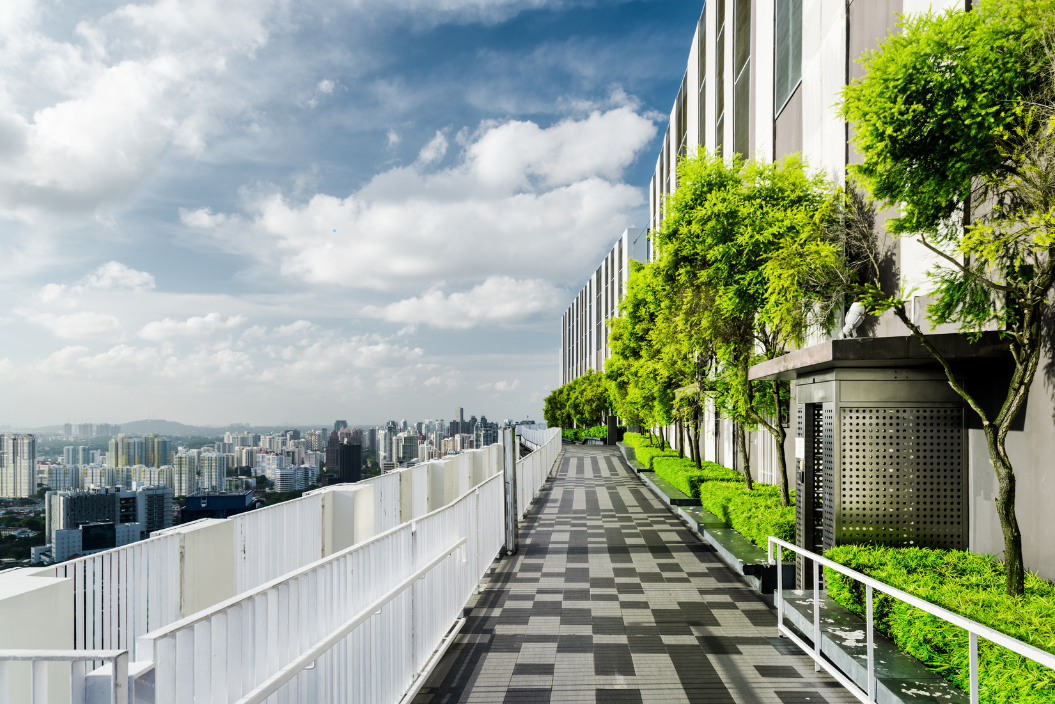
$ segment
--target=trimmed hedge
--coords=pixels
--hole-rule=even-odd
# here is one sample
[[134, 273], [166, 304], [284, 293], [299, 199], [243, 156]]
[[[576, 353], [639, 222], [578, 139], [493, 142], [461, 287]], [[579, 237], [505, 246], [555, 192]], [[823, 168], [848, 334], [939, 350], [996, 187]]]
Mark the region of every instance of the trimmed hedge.
[[658, 447], [649, 447], [647, 437], [641, 434], [626, 433], [623, 441], [634, 447], [638, 461], [648, 467], [684, 493], [700, 499], [703, 508], [721, 519], [729, 526], [764, 550], [768, 548], [768, 536], [772, 535], [790, 541], [794, 541], [795, 529], [794, 491], [791, 491], [791, 506], [781, 507], [779, 487], [755, 482], [753, 491], [747, 491], [740, 472], [710, 462], [704, 463], [703, 471], [698, 471], [691, 460], [679, 457], [674, 450], [660, 451]]
[[701, 469], [697, 470], [694, 462], [689, 458], [669, 457], [662, 456], [653, 458], [653, 468], [655, 473], [688, 496], [699, 498], [702, 485], [710, 481], [742, 482], [743, 478], [740, 473], [712, 462], [701, 462]]
[[[828, 558], [947, 609], [1055, 654], [1055, 586], [1030, 573], [1026, 577], [1026, 594], [1021, 597], [1008, 597], [1004, 590], [1004, 567], [986, 555], [922, 548], [894, 548], [859, 545], [838, 546], [825, 552]], [[968, 694], [969, 688], [969, 660], [967, 631], [874, 590], [872, 598], [875, 628], [890, 637], [897, 646]], [[980, 638], [979, 643], [979, 693], [981, 702], [1038, 704], [1055, 702], [1055, 672]], [[851, 611], [864, 617], [865, 586], [830, 569], [825, 570], [829, 596]]]
[[634, 448], [636, 460], [648, 469], [653, 469], [653, 463], [656, 457], [670, 457], [675, 458], [679, 457], [678, 452], [669, 448], [665, 450], [661, 450], [658, 444], [650, 445], [647, 435], [627, 432], [623, 438], [623, 442]]

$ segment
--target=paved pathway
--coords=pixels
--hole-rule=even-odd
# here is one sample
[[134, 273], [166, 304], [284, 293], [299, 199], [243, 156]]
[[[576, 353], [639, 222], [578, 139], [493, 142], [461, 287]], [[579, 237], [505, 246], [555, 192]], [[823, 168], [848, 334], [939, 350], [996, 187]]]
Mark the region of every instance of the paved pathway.
[[812, 662], [787, 640], [775, 637], [776, 615], [771, 608], [641, 484], [614, 448], [567, 446], [557, 477], [549, 481], [521, 527], [519, 554], [501, 560], [479, 594], [470, 601], [467, 624], [414, 701], [423, 704], [458, 702], [650, 702], [816, 704], [857, 701], [825, 674], [815, 673]]

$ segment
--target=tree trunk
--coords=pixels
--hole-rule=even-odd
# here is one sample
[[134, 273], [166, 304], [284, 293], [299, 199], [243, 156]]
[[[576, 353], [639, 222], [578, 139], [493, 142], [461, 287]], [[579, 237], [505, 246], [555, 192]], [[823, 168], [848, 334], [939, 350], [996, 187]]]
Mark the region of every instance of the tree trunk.
[[697, 470], [702, 470], [701, 444], [700, 440], [701, 432], [701, 425], [699, 407], [694, 410], [693, 425], [695, 436], [693, 447], [694, 447], [695, 462]]
[[677, 442], [678, 446], [677, 449], [680, 458], [685, 458], [684, 425], [682, 419], [679, 417], [676, 422]]
[[996, 507], [1004, 539], [1005, 588], [1008, 595], [1015, 596], [1024, 594], [1024, 571], [1021, 541], [1021, 533], [1015, 510], [1016, 480], [1011, 462], [1006, 451], [1006, 437], [1015, 418], [1023, 410], [1029, 390], [1039, 365], [1041, 338], [1042, 309], [1040, 305], [1024, 307], [1020, 343], [1012, 342], [1012, 350], [1016, 365], [1003, 405], [995, 420], [990, 421], [980, 404], [957, 381], [950, 365], [925, 334], [908, 317], [903, 305], [894, 308], [895, 313], [943, 367], [950, 385], [981, 418], [991, 463], [998, 480]]
[[753, 490], [753, 481], [751, 475], [748, 450], [747, 441], [747, 432], [741, 424], [737, 429], [738, 441], [742, 462], [742, 467], [741, 469], [745, 479], [745, 485], [748, 491]]
[[779, 382], [774, 380], [770, 382], [777, 413], [776, 421], [771, 432], [776, 442], [776, 449], [778, 480], [778, 484], [780, 491], [782, 506], [786, 507], [790, 505], [789, 487], [785, 449], [786, 431], [781, 421], [780, 414], [781, 403]]
[[661, 451], [665, 451], [667, 449], [666, 434], [666, 426], [660, 424], [659, 429], [660, 443], [660, 447]]

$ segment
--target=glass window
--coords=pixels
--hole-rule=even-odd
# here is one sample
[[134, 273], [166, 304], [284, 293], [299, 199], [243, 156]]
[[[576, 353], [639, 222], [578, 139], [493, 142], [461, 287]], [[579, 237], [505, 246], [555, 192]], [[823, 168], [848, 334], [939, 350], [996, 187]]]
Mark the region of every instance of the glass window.
[[701, 154], [705, 149], [706, 142], [705, 137], [706, 123], [706, 101], [705, 97], [707, 64], [706, 57], [706, 4], [698, 26], [698, 36], [699, 40], [698, 49], [699, 78], [698, 93], [698, 142]]
[[776, 115], [780, 114], [801, 80], [802, 0], [776, 0], [776, 12], [775, 91], [774, 102]]
[[735, 0], [734, 67], [734, 81], [733, 130], [734, 150], [745, 158], [750, 158], [750, 92], [751, 0]]
[[716, 144], [715, 153], [720, 154], [724, 145], [725, 89], [725, 14], [726, 0], [718, 0], [717, 5], [716, 55], [715, 84], [716, 112]]

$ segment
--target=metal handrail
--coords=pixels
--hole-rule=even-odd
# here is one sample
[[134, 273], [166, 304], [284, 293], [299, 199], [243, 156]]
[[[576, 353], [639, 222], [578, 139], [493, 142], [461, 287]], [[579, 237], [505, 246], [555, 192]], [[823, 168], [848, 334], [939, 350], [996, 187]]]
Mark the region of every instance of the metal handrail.
[[[344, 549], [275, 578], [258, 586], [240, 593], [177, 621], [145, 634], [137, 639], [136, 654], [141, 661], [149, 654], [149, 660], [155, 660], [152, 650], [153, 646], [157, 641], [174, 633], [211, 618], [217, 614], [266, 592], [278, 585], [292, 580], [330, 562], [334, 562], [350, 553], [363, 550], [372, 543], [380, 540], [401, 529], [413, 524], [445, 509], [452, 504], [447, 504], [420, 518], [403, 523]], [[501, 476], [494, 475], [469, 490], [456, 499], [454, 503]]]
[[8, 649], [0, 651], [0, 702], [6, 702], [9, 695], [9, 681], [7, 667], [7, 662], [30, 661], [35, 665], [31, 685], [33, 691], [32, 700], [37, 702], [38, 677], [36, 663], [51, 662], [71, 662], [73, 681], [71, 690], [75, 690], [79, 687], [83, 692], [85, 675], [84, 662], [104, 662], [112, 664], [110, 694], [111, 704], [128, 704], [128, 650], [54, 650]]
[[373, 602], [321, 641], [285, 666], [239, 700], [236, 704], [259, 704], [276, 692], [285, 684], [374, 615], [380, 612], [382, 608], [455, 552], [467, 544], [467, 538], [462, 538], [443, 551], [434, 559], [398, 584], [392, 589]]
[[[984, 638], [1051, 669], [1055, 669], [1055, 655], [889, 585], [810, 551], [770, 535], [768, 541], [769, 565], [777, 565], [777, 586], [778, 636], [786, 635], [813, 658], [817, 669], [822, 666], [862, 701], [871, 704], [876, 701], [876, 684], [874, 658], [873, 615], [873, 590], [878, 590], [968, 631], [970, 655], [970, 700], [972, 704], [978, 704], [978, 636]], [[819, 590], [817, 589], [819, 564], [832, 569], [866, 585], [867, 669], [868, 691], [864, 691], [822, 657], [820, 649]], [[814, 627], [814, 648], [810, 648], [783, 624], [783, 601], [782, 552], [784, 547], [813, 561], [814, 595], [813, 605]], [[774, 546], [776, 546], [776, 557], [774, 561]]]

